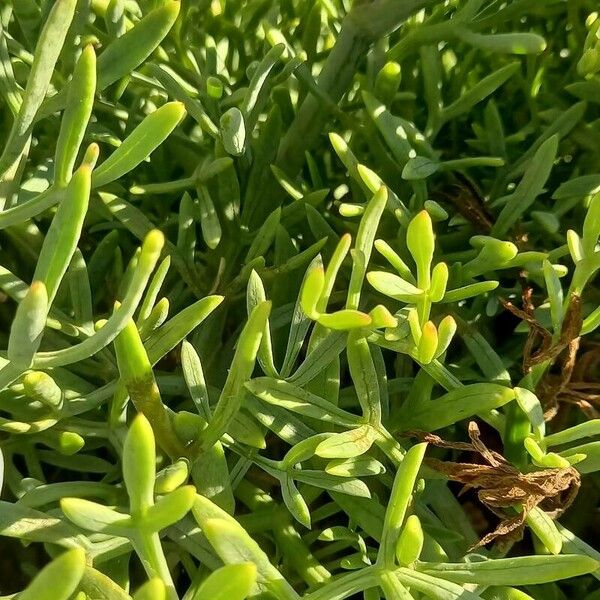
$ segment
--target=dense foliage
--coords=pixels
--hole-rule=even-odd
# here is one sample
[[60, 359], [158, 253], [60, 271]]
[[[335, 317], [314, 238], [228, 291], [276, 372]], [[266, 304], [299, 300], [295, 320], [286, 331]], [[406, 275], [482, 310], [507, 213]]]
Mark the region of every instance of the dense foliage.
[[7, 0], [0, 5], [0, 90], [3, 151], [0, 158], [0, 318], [3, 325], [0, 364], [0, 594], [25, 600], [195, 600], [279, 599], [592, 600], [600, 598], [600, 554], [594, 547], [600, 462], [598, 299], [600, 212], [600, 18], [595, 0]]

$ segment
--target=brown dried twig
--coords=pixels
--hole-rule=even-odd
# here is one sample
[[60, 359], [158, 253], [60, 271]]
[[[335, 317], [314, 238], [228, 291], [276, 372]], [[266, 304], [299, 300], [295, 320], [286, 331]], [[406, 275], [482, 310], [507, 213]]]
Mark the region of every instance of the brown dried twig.
[[[475, 422], [469, 422], [469, 435], [471, 443], [445, 441], [438, 436], [428, 433], [416, 432], [412, 435], [439, 447], [474, 452], [480, 455], [488, 464], [447, 462], [435, 459], [426, 459], [427, 464], [450, 479], [465, 484], [461, 494], [470, 489], [476, 489], [479, 500], [490, 510], [502, 519], [499, 525], [469, 549], [471, 550], [483, 546], [497, 539], [520, 539], [527, 514], [538, 505], [553, 518], [560, 516], [571, 504], [577, 494], [580, 484], [580, 475], [573, 467], [554, 468], [522, 473], [507, 461], [502, 455], [487, 448], [481, 439], [478, 427]], [[521, 511], [515, 517], [514, 513], [515, 509]]]

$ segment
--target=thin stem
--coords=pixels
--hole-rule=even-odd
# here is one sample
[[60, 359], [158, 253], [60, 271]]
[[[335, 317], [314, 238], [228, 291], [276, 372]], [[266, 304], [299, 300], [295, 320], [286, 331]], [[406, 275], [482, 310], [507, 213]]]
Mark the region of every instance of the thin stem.
[[340, 600], [351, 596], [371, 587], [378, 585], [378, 567], [371, 566], [349, 574], [341, 576], [340, 578], [314, 592], [305, 595], [303, 600], [329, 600], [333, 598]]
[[178, 596], [167, 563], [162, 547], [159, 535], [157, 532], [149, 534], [139, 527], [139, 534], [132, 541], [135, 550], [138, 555], [149, 578], [159, 577], [166, 587], [168, 600], [178, 600]]

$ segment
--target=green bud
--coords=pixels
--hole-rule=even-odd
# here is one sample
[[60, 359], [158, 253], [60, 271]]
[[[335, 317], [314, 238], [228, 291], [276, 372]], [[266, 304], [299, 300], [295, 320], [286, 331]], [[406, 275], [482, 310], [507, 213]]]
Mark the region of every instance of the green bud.
[[573, 230], [567, 230], [567, 242], [570, 254], [573, 260], [576, 264], [581, 261], [584, 257], [584, 249], [581, 240], [580, 236]]
[[435, 356], [437, 358], [443, 354], [448, 348], [457, 330], [457, 325], [455, 319], [450, 315], [443, 318], [438, 327], [438, 344]]
[[338, 208], [340, 215], [347, 218], [352, 218], [364, 215], [365, 205], [346, 203], [341, 203]]
[[412, 219], [407, 229], [407, 246], [416, 263], [418, 276], [417, 277], [418, 287], [422, 289], [428, 289], [430, 282], [430, 269], [435, 247], [435, 237], [433, 231], [431, 218], [427, 212], [423, 210]]
[[322, 265], [314, 265], [306, 275], [300, 294], [300, 303], [303, 311], [311, 319], [316, 320], [320, 317], [317, 310], [317, 306], [325, 286], [325, 273]]
[[85, 441], [82, 436], [74, 432], [63, 431], [59, 433], [58, 440], [59, 441], [58, 450], [65, 455], [73, 455], [83, 448]]
[[172, 464], [166, 467], [157, 473], [156, 477], [154, 490], [156, 494], [165, 494], [173, 491], [188, 481], [189, 473], [189, 463], [185, 458], [180, 458]]
[[530, 455], [534, 464], [541, 467], [550, 468], [567, 468], [571, 466], [571, 464], [568, 460], [553, 452], [545, 453], [535, 440], [531, 437], [527, 437], [524, 441], [525, 448]]
[[398, 321], [384, 305], [378, 304], [369, 313], [372, 322], [371, 323], [372, 327], [377, 328], [394, 328], [398, 325]]
[[72, 597], [77, 589], [86, 567], [86, 555], [82, 549], [78, 548], [66, 551], [43, 568], [26, 589], [18, 594], [19, 600], [65, 600]]
[[429, 364], [434, 358], [438, 345], [438, 333], [434, 324], [430, 320], [423, 325], [417, 351], [417, 359], [423, 364]]
[[390, 61], [385, 64], [378, 73], [375, 80], [374, 90], [374, 94], [383, 104], [390, 105], [394, 98], [399, 88], [401, 80], [401, 66], [396, 62]]
[[177, 436], [185, 446], [187, 446], [197, 441], [200, 437], [201, 432], [206, 428], [207, 423], [200, 415], [186, 411], [178, 411], [173, 418], [173, 425]]
[[138, 414], [134, 419], [125, 438], [123, 447], [122, 466], [124, 482], [129, 496], [132, 513], [134, 515], [146, 510], [153, 502], [154, 494], [155, 468], [156, 459], [154, 435], [149, 422], [143, 414]]
[[223, 92], [223, 85], [220, 79], [213, 76], [209, 76], [206, 81], [206, 89], [207, 93], [211, 98], [218, 99], [222, 98]]
[[166, 589], [164, 584], [160, 578], [152, 578], [136, 591], [136, 592], [133, 596], [133, 600], [166, 600]]
[[438, 203], [432, 200], [425, 200], [424, 207], [431, 217], [433, 221], [444, 221], [448, 219], [449, 215], [447, 211]]
[[243, 600], [250, 596], [252, 589], [255, 584], [257, 576], [257, 565], [253, 562], [239, 562], [241, 563], [227, 565], [218, 569], [209, 575], [201, 584], [195, 597], [199, 600], [205, 599], [216, 600]]
[[436, 264], [432, 271], [431, 280], [431, 284], [429, 290], [429, 296], [432, 302], [437, 302], [441, 301], [445, 294], [449, 276], [449, 272], [447, 264], [441, 261], [440, 263]]
[[407, 566], [418, 560], [423, 548], [424, 536], [421, 524], [418, 516], [413, 514], [407, 518], [399, 537], [396, 546], [396, 556], [400, 565]]
[[62, 392], [51, 376], [43, 372], [33, 371], [26, 374], [23, 379], [24, 392], [30, 399], [43, 403], [51, 408], [56, 409], [61, 406], [63, 397]]

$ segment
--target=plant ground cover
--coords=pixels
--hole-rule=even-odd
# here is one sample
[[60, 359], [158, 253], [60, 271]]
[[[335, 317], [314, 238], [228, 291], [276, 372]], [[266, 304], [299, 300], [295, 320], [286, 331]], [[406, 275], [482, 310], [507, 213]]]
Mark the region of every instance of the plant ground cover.
[[0, 595], [21, 600], [300, 600], [477, 600], [596, 600], [600, 597], [597, 505], [599, 497], [600, 290], [594, 280], [600, 262], [600, 15], [594, 0], [7, 0], [0, 5], [0, 103], [3, 149], [0, 159]]

